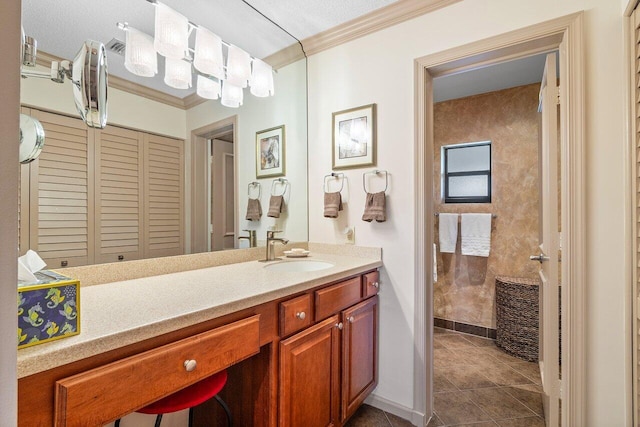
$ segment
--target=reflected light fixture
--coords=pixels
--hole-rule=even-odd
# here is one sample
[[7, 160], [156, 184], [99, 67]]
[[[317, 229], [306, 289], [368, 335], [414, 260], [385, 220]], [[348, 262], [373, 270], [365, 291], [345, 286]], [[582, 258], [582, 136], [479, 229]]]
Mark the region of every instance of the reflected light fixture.
[[222, 91], [221, 104], [227, 107], [237, 108], [243, 104], [243, 91], [241, 87], [233, 85], [228, 80], [222, 82]]
[[156, 51], [160, 54], [168, 58], [180, 59], [184, 58], [188, 51], [189, 25], [188, 19], [164, 4], [156, 2], [155, 21], [155, 29], [154, 46]]
[[[126, 37], [125, 68], [138, 76], [150, 77], [157, 74], [157, 53], [165, 57], [165, 71], [164, 82], [175, 89], [189, 89], [192, 84], [192, 72], [198, 76], [196, 92], [199, 96], [208, 99], [221, 99], [221, 105], [236, 108], [243, 104], [243, 89], [250, 85], [250, 92], [257, 97], [265, 97], [274, 95], [273, 67], [259, 59], [254, 58], [237, 46], [228, 44], [211, 31], [190, 21], [184, 16], [156, 0], [146, 0], [156, 6], [155, 17], [155, 38], [130, 27], [125, 23], [117, 23], [118, 27], [127, 32]], [[196, 30], [194, 50], [189, 47], [189, 37], [192, 29]], [[224, 59], [223, 46], [227, 48], [226, 65]]]
[[252, 74], [249, 82], [251, 95], [252, 94], [257, 97], [265, 97], [274, 95], [274, 85], [272, 67], [267, 64], [263, 61], [255, 58], [252, 63]]
[[153, 38], [150, 36], [132, 27], [126, 28], [126, 39], [125, 60], [124, 65], [127, 70], [136, 75], [146, 77], [151, 77], [157, 74], [157, 55], [154, 46]]
[[217, 100], [220, 96], [221, 89], [220, 86], [220, 81], [208, 78], [202, 75], [197, 75], [197, 87], [196, 91], [198, 95], [203, 98], [208, 99]]
[[192, 85], [191, 64], [181, 59], [167, 58], [165, 60], [165, 73], [164, 82], [169, 86], [178, 89], [189, 89]]

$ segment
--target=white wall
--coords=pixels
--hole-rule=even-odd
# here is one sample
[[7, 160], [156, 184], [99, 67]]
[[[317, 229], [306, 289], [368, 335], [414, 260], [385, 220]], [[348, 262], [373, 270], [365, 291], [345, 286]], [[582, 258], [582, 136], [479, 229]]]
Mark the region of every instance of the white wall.
[[587, 400], [587, 418], [592, 426], [623, 426], [630, 422], [628, 386], [631, 377], [625, 347], [630, 338], [627, 328], [630, 304], [626, 299], [625, 273], [630, 267], [624, 258], [625, 236], [628, 232], [625, 213], [624, 165], [627, 160], [625, 146], [625, 73], [623, 53], [624, 39], [620, 3], [607, 0], [542, 0], [535, 2], [504, 0], [467, 0], [309, 57], [309, 217], [311, 241], [333, 243], [342, 241], [336, 221], [322, 218], [322, 179], [331, 169], [331, 112], [375, 102], [378, 107], [378, 168], [389, 170], [392, 177], [388, 195], [388, 222], [379, 224], [360, 221], [365, 197], [361, 184], [362, 169], [347, 171], [351, 193], [340, 224], [356, 225], [356, 245], [382, 246], [384, 266], [382, 273], [380, 325], [380, 381], [375, 394], [402, 407], [413, 407], [414, 234], [414, 87], [413, 60], [419, 57], [585, 9], [586, 84], [587, 236]]
[[[183, 139], [186, 139], [186, 110], [174, 107], [113, 88], [109, 88], [108, 95], [108, 124], [117, 125]], [[34, 78], [21, 79], [21, 100], [23, 104], [79, 117], [74, 103], [71, 84], [68, 78], [62, 85], [46, 79]], [[37, 67], [38, 71], [46, 68]]]
[[[293, 241], [307, 241], [307, 150], [306, 101], [306, 60], [301, 60], [278, 70], [275, 76], [275, 97], [259, 98], [252, 95], [245, 88], [244, 103], [239, 109], [228, 108], [221, 105], [219, 101], [209, 101], [187, 110], [187, 135], [193, 130], [232, 116], [237, 115], [238, 130], [235, 152], [238, 157], [237, 169], [238, 179], [238, 199], [240, 219], [240, 229], [257, 229], [258, 240], [265, 240], [267, 227], [273, 226], [282, 231], [281, 236]], [[290, 193], [285, 198], [287, 205], [279, 219], [267, 217], [269, 198], [273, 178], [260, 179], [262, 190], [261, 202], [263, 210], [263, 216], [259, 222], [245, 221], [248, 200], [247, 191], [248, 183], [256, 180], [256, 132], [278, 126], [285, 124], [286, 176], [290, 183]], [[189, 229], [186, 236], [190, 236]]]

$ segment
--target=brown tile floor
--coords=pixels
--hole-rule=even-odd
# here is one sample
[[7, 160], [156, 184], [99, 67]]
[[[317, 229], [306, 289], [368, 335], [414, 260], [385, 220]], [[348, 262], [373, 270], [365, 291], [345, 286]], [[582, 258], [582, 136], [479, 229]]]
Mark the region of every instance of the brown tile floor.
[[434, 334], [434, 398], [435, 414], [428, 426], [519, 427], [544, 427], [541, 392], [541, 382], [537, 363], [530, 363], [511, 356], [496, 347], [493, 340], [459, 333], [435, 327]]
[[[435, 413], [428, 427], [444, 426], [471, 427], [544, 427], [541, 393], [541, 382], [537, 363], [530, 363], [511, 356], [496, 347], [493, 340], [459, 333], [435, 327], [434, 336], [434, 397]], [[393, 415], [364, 404], [349, 421], [345, 427], [411, 427], [411, 423]]]

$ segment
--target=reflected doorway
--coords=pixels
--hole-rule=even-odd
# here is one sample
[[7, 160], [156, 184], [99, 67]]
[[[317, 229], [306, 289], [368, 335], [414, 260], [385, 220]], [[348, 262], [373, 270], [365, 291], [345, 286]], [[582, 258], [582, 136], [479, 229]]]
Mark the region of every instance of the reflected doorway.
[[234, 161], [234, 134], [233, 123], [214, 132], [208, 141], [209, 157], [209, 177], [210, 189], [209, 193], [210, 229], [210, 251], [216, 251], [235, 248], [235, 204], [234, 181], [235, 172]]

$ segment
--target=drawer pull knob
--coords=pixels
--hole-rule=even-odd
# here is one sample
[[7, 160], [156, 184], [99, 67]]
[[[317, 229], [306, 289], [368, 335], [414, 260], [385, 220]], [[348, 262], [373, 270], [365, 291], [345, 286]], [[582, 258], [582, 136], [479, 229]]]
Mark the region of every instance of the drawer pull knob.
[[194, 371], [197, 365], [197, 364], [196, 360], [190, 359], [192, 360], [187, 360], [184, 362], [184, 366], [187, 372], [191, 372]]
[[306, 317], [306, 313], [303, 311], [296, 313], [296, 317], [301, 320], [304, 320]]
[[375, 281], [377, 282], [372, 282], [371, 285], [372, 286], [376, 288], [379, 288], [379, 282]]
[[355, 319], [353, 316], [350, 316], [346, 319], [350, 322], [348, 323], [353, 323]]
[[341, 330], [343, 329], [343, 324], [344, 323], [340, 322], [335, 325], [339, 330]]

